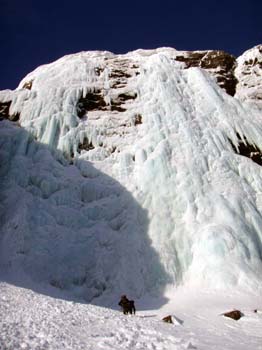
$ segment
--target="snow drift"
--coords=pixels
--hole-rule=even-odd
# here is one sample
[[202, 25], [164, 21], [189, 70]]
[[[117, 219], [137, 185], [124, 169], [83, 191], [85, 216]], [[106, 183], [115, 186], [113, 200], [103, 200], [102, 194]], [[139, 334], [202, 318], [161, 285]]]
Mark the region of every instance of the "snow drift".
[[[123, 55], [115, 55], [109, 52], [87, 52], [66, 56], [53, 63], [38, 68], [23, 79], [16, 91], [5, 90], [0, 93], [2, 115], [18, 122], [21, 128], [8, 121], [1, 121], [1, 266], [10, 274], [23, 271], [35, 280], [49, 283], [56, 287], [66, 289], [89, 300], [105, 294], [127, 292], [137, 297], [153, 291], [160, 292], [166, 286], [183, 284], [196, 287], [261, 289], [262, 249], [262, 201], [261, 194], [262, 174], [260, 165], [262, 145], [261, 109], [239, 100], [240, 91], [235, 98], [227, 94], [218, 84], [215, 68], [209, 71], [196, 67], [186, 67], [185, 63], [175, 58], [182, 54], [174, 49], [163, 48], [149, 51], [139, 50]], [[256, 155], [258, 162], [253, 161]]]

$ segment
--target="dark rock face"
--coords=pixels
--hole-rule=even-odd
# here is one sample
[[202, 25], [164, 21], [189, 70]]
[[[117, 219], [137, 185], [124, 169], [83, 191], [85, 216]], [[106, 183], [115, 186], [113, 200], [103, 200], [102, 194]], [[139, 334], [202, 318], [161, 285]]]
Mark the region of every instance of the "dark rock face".
[[131, 60], [122, 58], [123, 59], [108, 58], [106, 63], [108, 68], [110, 69], [110, 73], [109, 76], [111, 88], [116, 89], [125, 87], [127, 85], [128, 81], [132, 76], [140, 74], [139, 71], [139, 66], [135, 64]]
[[98, 110], [106, 110], [106, 103], [105, 101], [101, 90], [96, 89], [96, 90], [92, 92], [88, 92], [85, 97], [81, 96], [79, 100], [77, 105], [77, 109], [78, 117], [81, 118], [89, 111]]
[[[177, 56], [174, 56], [174, 60], [185, 63], [185, 69], [192, 67], [198, 67], [205, 70], [216, 79], [218, 85], [230, 95], [235, 97], [237, 86], [241, 85], [246, 86], [250, 85], [253, 88], [252, 93], [256, 100], [262, 99], [259, 88], [254, 91], [254, 84], [247, 81], [249, 75], [258, 75], [258, 69], [262, 70], [262, 60], [259, 55], [262, 54], [262, 45], [256, 47], [258, 52], [257, 57], [249, 58], [245, 60], [241, 67], [241, 77], [236, 73], [237, 61], [235, 57], [221, 50], [191, 51], [185, 51], [177, 52]], [[105, 67], [109, 68], [110, 73], [108, 77], [110, 81], [110, 88], [113, 90], [121, 89], [127, 86], [129, 80], [140, 73], [139, 69], [139, 65], [129, 59], [123, 58], [105, 58]], [[125, 102], [137, 97], [134, 93], [122, 93], [112, 99], [110, 107], [106, 106], [105, 100], [103, 98], [102, 91], [99, 92], [94, 92], [94, 96], [87, 96], [89, 103], [80, 99], [79, 104], [86, 106], [84, 114], [88, 111], [93, 110], [109, 110], [119, 112], [126, 112]], [[95, 70], [96, 75], [100, 75], [104, 72], [104, 68], [98, 67]], [[31, 88], [33, 82], [29, 82], [25, 88]], [[239, 82], [241, 78], [243, 82]]]
[[9, 119], [11, 121], [17, 121], [19, 120], [20, 114], [19, 113], [11, 114], [10, 115], [10, 111], [11, 101], [7, 101], [9, 102], [0, 102], [0, 119]]
[[176, 56], [175, 60], [186, 63], [186, 68], [195, 67], [199, 67], [204, 69], [208, 71], [211, 75], [215, 76], [217, 81], [218, 85], [226, 91], [229, 95], [234, 96], [236, 89], [237, 80], [234, 75], [234, 71], [236, 63], [235, 57], [223, 51], [187, 51], [184, 55], [180, 55]]
[[236, 310], [232, 310], [234, 311], [227, 312], [223, 314], [226, 318], [227, 317], [231, 318], [235, 320], [239, 320], [243, 315], [244, 317], [243, 313], [240, 312], [242, 311]]
[[122, 112], [126, 111], [126, 108], [122, 106], [126, 101], [130, 100], [134, 100], [137, 96], [137, 94], [135, 93], [129, 92], [125, 92], [127, 93], [122, 93], [118, 95], [118, 96], [111, 100], [111, 110], [114, 111]]
[[84, 138], [83, 142], [78, 145], [78, 153], [81, 153], [81, 150], [85, 150], [88, 151], [94, 149], [94, 147], [91, 141], [90, 141], [86, 138]]
[[104, 97], [102, 90], [97, 89], [92, 92], [88, 92], [85, 97], [81, 96], [77, 104], [77, 109], [78, 117], [81, 118], [86, 115], [88, 111], [109, 111], [109, 110], [113, 111], [122, 112], [126, 111], [126, 109], [123, 105], [129, 100], [134, 100], [138, 94], [130, 92], [122, 93], [115, 97], [111, 99], [110, 105], [106, 103]]
[[140, 114], [136, 114], [135, 117], [135, 125], [138, 125], [142, 124], [142, 116]]
[[9, 119], [9, 110], [11, 103], [11, 101], [7, 101], [9, 102], [1, 102], [0, 105], [0, 117], [3, 119]]
[[[256, 65], [258, 65], [259, 68], [262, 68], [262, 62], [257, 59], [259, 58], [255, 57], [254, 59], [250, 59], [244, 62], [245, 66], [247, 66], [247, 71], [249, 71], [250, 69], [250, 67], [252, 67]], [[262, 49], [260, 51], [262, 54]], [[248, 74], [247, 72], [245, 73]]]
[[118, 95], [118, 97], [119, 101], [123, 103], [124, 102], [128, 100], [134, 100], [137, 96], [137, 94], [135, 93], [129, 92], [125, 92], [127, 93], [122, 93]]
[[[107, 103], [105, 97], [105, 90], [97, 88], [93, 91], [89, 91], [85, 96], [82, 95], [78, 101], [77, 106], [77, 114], [80, 119], [84, 117], [89, 111], [107, 111], [124, 112], [127, 110], [126, 103], [137, 98], [137, 92], [127, 91], [119, 93], [118, 90], [126, 87], [128, 83], [128, 80], [139, 73], [138, 66], [128, 59], [114, 59], [105, 59], [105, 65], [110, 71], [108, 78], [110, 83], [110, 88], [112, 92], [112, 95], [110, 99], [110, 103]], [[98, 67], [95, 70], [95, 74], [99, 76], [104, 72], [104, 68]]]
[[242, 140], [238, 134], [238, 141], [239, 139], [238, 145], [238, 149], [234, 146], [232, 142], [231, 143], [232, 147], [237, 154], [250, 158], [253, 161], [259, 165], [262, 166], [262, 152], [253, 145], [249, 144], [246, 139]]
[[125, 78], [127, 79], [131, 77], [131, 75], [126, 72], [124, 71], [126, 70], [115, 69], [113, 70], [112, 71], [109, 77], [110, 78]]
[[29, 81], [24, 83], [23, 88], [26, 89], [31, 90], [33, 82], [33, 80], [31, 80]]
[[165, 317], [161, 320], [167, 323], [169, 323], [173, 324], [172, 318], [171, 315], [169, 315]]
[[[262, 68], [262, 62], [261, 58], [262, 57], [254, 56], [254, 57], [247, 59], [244, 62], [245, 67], [246, 65], [246, 74], [249, 74], [250, 72], [251, 67], [258, 66], [260, 68]], [[260, 55], [261, 56], [262, 52], [262, 45], [258, 45], [256, 48], [258, 52]]]

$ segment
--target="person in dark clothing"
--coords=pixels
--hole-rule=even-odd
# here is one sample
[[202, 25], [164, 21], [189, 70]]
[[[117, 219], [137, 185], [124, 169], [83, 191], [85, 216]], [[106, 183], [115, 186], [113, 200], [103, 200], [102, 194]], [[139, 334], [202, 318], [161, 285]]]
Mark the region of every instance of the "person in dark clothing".
[[122, 307], [123, 313], [126, 314], [130, 313], [130, 314], [134, 313], [134, 315], [136, 311], [134, 303], [134, 300], [130, 300], [125, 296], [127, 295], [123, 295], [122, 294], [121, 299], [118, 304], [118, 305]]

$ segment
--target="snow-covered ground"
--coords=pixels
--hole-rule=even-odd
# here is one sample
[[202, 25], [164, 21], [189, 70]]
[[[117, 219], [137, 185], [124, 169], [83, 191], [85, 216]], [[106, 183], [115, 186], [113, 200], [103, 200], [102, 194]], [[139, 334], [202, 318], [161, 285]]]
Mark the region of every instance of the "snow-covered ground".
[[[153, 309], [157, 301], [152, 299], [146, 302], [146, 299], [137, 301], [136, 305], [138, 310], [136, 315], [124, 315], [118, 310], [96, 306], [75, 301], [67, 301], [42, 295], [32, 291], [0, 282], [0, 350], [17, 350], [21, 349], [34, 350], [39, 349], [62, 350], [66, 349], [75, 350], [113, 350], [124, 349], [131, 350], [135, 349], [146, 350], [178, 350], [191, 349], [214, 350], [257, 350], [262, 349], [262, 311], [254, 314], [254, 309], [262, 309], [262, 301], [250, 295], [239, 295], [203, 293], [188, 293], [182, 290], [172, 292], [172, 301], [159, 309]], [[241, 319], [237, 321], [221, 316], [223, 312], [232, 310], [233, 308], [240, 309], [244, 315]], [[164, 323], [161, 318], [172, 314], [173, 324]], [[116, 299], [112, 308], [116, 308], [118, 300]]]

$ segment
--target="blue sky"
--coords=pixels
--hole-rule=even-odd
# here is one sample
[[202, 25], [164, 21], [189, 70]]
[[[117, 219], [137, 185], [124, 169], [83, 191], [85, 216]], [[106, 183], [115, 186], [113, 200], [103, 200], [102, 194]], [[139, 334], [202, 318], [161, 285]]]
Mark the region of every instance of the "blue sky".
[[134, 0], [126, 2], [122, 1], [57, 0], [50, 1], [26, 0], [0, 0], [0, 45], [1, 49], [0, 62], [0, 89], [15, 88], [23, 77], [38, 66], [52, 61], [66, 54], [87, 50], [107, 50], [117, 53], [124, 53], [139, 48], [154, 48], [164, 46], [170, 46], [180, 50], [188, 50], [221, 49], [237, 56], [246, 50], [262, 42], [262, 23], [261, 19], [262, 7], [262, 0], [218, 0], [214, 1], [200, 0], [196, 1], [186, 0], [138, 1]]

